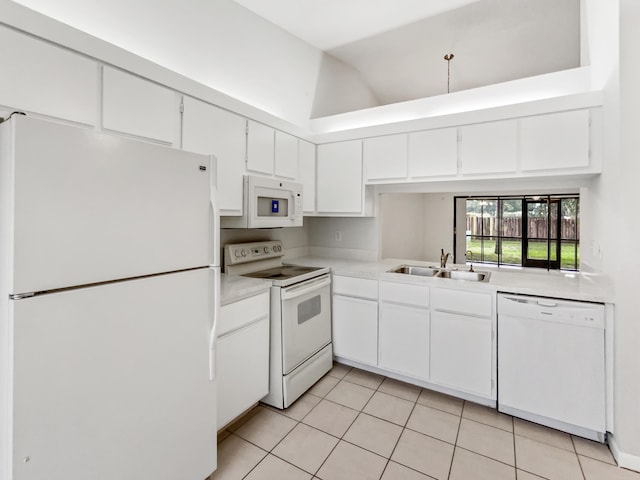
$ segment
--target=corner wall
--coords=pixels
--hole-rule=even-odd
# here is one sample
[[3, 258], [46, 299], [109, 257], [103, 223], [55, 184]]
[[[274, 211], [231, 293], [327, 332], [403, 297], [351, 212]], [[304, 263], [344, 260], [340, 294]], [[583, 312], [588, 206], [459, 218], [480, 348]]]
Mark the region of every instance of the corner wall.
[[640, 269], [640, 257], [636, 254], [640, 232], [636, 202], [640, 172], [640, 137], [637, 130], [640, 120], [640, 61], [636, 49], [640, 42], [640, 4], [635, 0], [582, 0], [586, 9], [589, 47], [593, 88], [602, 88], [604, 95], [604, 132], [602, 174], [583, 191], [585, 202], [580, 204], [584, 221], [589, 223], [589, 237], [585, 259], [595, 271], [611, 277], [615, 290], [614, 349], [614, 422], [610, 444], [620, 466], [640, 471], [640, 416], [637, 409], [640, 404], [640, 303], [635, 277]]

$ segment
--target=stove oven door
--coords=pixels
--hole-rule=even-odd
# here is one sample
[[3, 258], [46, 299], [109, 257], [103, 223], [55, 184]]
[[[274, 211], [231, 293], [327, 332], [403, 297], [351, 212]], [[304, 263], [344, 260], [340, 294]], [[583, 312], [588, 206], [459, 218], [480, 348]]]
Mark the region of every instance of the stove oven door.
[[281, 289], [282, 315], [282, 330], [283, 374], [288, 374], [296, 367], [331, 342], [330, 275], [324, 275], [319, 277]]

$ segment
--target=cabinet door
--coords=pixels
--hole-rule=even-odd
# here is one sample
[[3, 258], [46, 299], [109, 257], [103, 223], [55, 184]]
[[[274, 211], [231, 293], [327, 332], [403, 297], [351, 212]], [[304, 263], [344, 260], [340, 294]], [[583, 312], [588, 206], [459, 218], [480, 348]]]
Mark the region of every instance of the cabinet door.
[[239, 330], [230, 333], [218, 339], [217, 354], [218, 406], [217, 421], [218, 429], [226, 425], [269, 393], [269, 319], [268, 315], [261, 320]]
[[274, 152], [275, 132], [272, 128], [256, 122], [249, 120], [248, 125], [247, 150], [247, 170], [270, 175], [274, 174]]
[[436, 311], [432, 311], [431, 316], [430, 353], [430, 382], [488, 398], [493, 398], [492, 343], [492, 319], [473, 317]]
[[376, 301], [365, 300], [342, 296], [334, 294], [332, 308], [333, 316], [332, 320], [333, 326], [333, 345], [334, 355], [363, 363], [377, 365], [378, 329], [378, 310]]
[[363, 205], [362, 158], [362, 140], [355, 140], [343, 142], [319, 145], [317, 149], [317, 211], [323, 213], [362, 213]]
[[312, 143], [301, 140], [299, 142], [299, 180], [303, 186], [303, 209], [304, 213], [314, 213], [316, 209], [316, 147]]
[[366, 172], [366, 181], [384, 180], [391, 179], [399, 179], [407, 177], [407, 134], [401, 134], [364, 139], [363, 144], [363, 155]]
[[523, 118], [521, 122], [521, 148], [522, 170], [529, 171], [552, 169], [586, 167], [589, 165], [590, 135], [589, 123], [590, 115], [589, 110], [580, 110], [567, 112]]
[[429, 311], [424, 309], [381, 302], [379, 314], [379, 366], [400, 373], [422, 380], [428, 380], [429, 372], [428, 368], [429, 358]]
[[275, 133], [275, 175], [293, 180], [298, 179], [298, 138], [283, 132], [277, 131]]
[[0, 62], [4, 71], [0, 77], [0, 104], [12, 109], [23, 110], [90, 125], [95, 125], [97, 120], [98, 90], [98, 68], [96, 63], [88, 59], [34, 38], [0, 26]]
[[176, 93], [164, 87], [116, 69], [105, 66], [103, 72], [103, 128], [160, 141], [170, 144], [174, 143], [178, 135], [179, 129], [179, 112]]
[[214, 154], [217, 159], [217, 183], [218, 205], [222, 213], [226, 215], [241, 215], [243, 206], [243, 181], [244, 163], [246, 151], [246, 120], [242, 117], [189, 97], [185, 97], [184, 101], [182, 149], [207, 155]]
[[446, 128], [413, 133], [409, 134], [408, 145], [408, 173], [409, 177], [426, 177], [452, 175], [457, 175], [457, 169], [458, 145], [457, 136], [457, 128]]
[[515, 172], [518, 151], [517, 146], [517, 120], [508, 120], [504, 121], [494, 122], [464, 126], [460, 128], [461, 141], [460, 146], [461, 174], [480, 174], [510, 172]]

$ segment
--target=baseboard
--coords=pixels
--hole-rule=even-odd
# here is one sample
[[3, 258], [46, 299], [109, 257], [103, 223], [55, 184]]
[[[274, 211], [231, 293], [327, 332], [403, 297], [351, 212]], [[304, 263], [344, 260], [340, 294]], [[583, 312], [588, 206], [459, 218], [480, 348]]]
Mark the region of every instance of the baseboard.
[[640, 456], [629, 454], [621, 451], [614, 436], [610, 433], [608, 436], [608, 441], [610, 449], [616, 461], [620, 467], [635, 471], [640, 472]]

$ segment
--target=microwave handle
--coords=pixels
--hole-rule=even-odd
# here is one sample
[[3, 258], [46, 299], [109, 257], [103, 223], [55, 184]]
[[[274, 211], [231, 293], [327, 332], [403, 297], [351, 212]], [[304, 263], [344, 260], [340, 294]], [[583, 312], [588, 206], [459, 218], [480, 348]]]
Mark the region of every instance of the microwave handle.
[[282, 301], [293, 299], [299, 297], [308, 293], [326, 286], [330, 285], [331, 281], [330, 277], [328, 276], [318, 281], [308, 282], [304, 282], [303, 284], [289, 288], [282, 289], [281, 296]]

